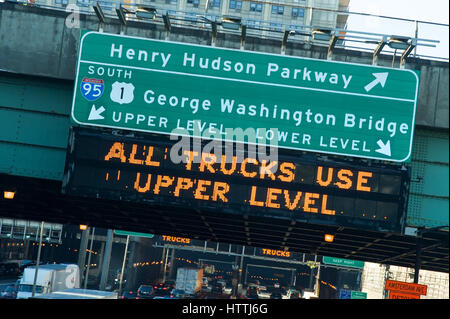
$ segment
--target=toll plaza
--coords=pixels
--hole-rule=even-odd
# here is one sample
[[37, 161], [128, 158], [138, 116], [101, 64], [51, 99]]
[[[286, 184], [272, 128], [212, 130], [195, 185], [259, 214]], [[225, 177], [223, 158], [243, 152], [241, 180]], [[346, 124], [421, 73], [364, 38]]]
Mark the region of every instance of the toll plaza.
[[[359, 269], [356, 264], [344, 264], [348, 260], [415, 268], [415, 284], [421, 269], [448, 273], [448, 115], [448, 63], [403, 55], [400, 67], [392, 68], [392, 56], [335, 48], [324, 46], [247, 36], [241, 51], [243, 35], [181, 26], [168, 28], [167, 17], [158, 23], [131, 21], [124, 26], [119, 18], [82, 14], [79, 28], [67, 28], [64, 12], [6, 2], [1, 4], [0, 50], [7, 53], [0, 61], [0, 187], [4, 195], [0, 200], [0, 217], [76, 225], [158, 235], [166, 245], [189, 245], [191, 241], [209, 242], [250, 247], [231, 253], [230, 265], [243, 266], [233, 257], [252, 256], [285, 258], [313, 269], [317, 259], [304, 256], [325, 256], [336, 260], [320, 260], [325, 267], [341, 266]], [[39, 30], [29, 26], [42, 20]], [[250, 273], [255, 266], [248, 262], [246, 271]], [[16, 18], [10, 25], [6, 22], [13, 13]], [[284, 276], [291, 281], [296, 277], [287, 272]], [[342, 296], [353, 296], [350, 290]], [[110, 230], [105, 237], [113, 238]]]

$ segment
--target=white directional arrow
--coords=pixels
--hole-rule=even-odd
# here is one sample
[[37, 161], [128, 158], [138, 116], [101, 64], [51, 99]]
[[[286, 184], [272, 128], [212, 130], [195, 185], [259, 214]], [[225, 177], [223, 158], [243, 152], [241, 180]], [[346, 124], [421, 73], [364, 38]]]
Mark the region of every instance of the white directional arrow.
[[389, 139], [386, 143], [385, 145], [382, 140], [378, 140], [377, 143], [380, 148], [376, 150], [375, 151], [379, 153], [383, 154], [387, 156], [391, 156], [390, 141]]
[[105, 111], [105, 109], [102, 105], [100, 108], [96, 109], [94, 104], [92, 107], [89, 115], [88, 120], [96, 120], [105, 119], [103, 118], [105, 117], [100, 114]]
[[365, 86], [364, 89], [368, 92], [379, 83], [383, 88], [385, 84], [389, 73], [387, 72], [383, 72], [381, 73], [371, 73], [375, 76], [375, 80], [374, 80]]

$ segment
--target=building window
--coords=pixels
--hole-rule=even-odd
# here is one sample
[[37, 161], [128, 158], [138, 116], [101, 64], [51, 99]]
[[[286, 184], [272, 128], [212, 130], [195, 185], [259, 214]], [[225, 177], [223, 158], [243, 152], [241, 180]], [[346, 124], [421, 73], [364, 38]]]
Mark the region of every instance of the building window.
[[197, 21], [197, 15], [196, 13], [188, 12], [185, 14], [185, 18], [187, 21], [191, 21], [193, 22]]
[[250, 3], [250, 11], [258, 12], [262, 12], [262, 5], [261, 3], [251, 2]]
[[234, 0], [230, 0], [229, 5], [229, 7], [230, 9], [241, 10], [242, 6], [242, 1]]
[[98, 1], [98, 2], [103, 10], [113, 10], [113, 2], [107, 1]]
[[273, 31], [282, 31], [282, 24], [276, 23], [270, 23], [270, 30]]
[[55, 4], [66, 5], [68, 5], [68, 0], [55, 0]]
[[250, 20], [249, 21], [248, 19], [247, 24], [249, 28], [259, 29], [260, 27], [260, 21]]
[[292, 16], [293, 18], [300, 17], [304, 17], [304, 10], [303, 8], [299, 8], [293, 7], [292, 10]]
[[220, 8], [220, 0], [209, 0], [209, 8]]
[[90, 0], [77, 0], [77, 4], [78, 6], [87, 7], [90, 5]]
[[171, 18], [175, 19], [176, 17], [176, 11], [174, 10], [168, 10], [167, 12], [170, 18]]
[[196, 8], [200, 6], [199, 5], [200, 0], [187, 0], [187, 3], [192, 4], [194, 8], [195, 6]]
[[289, 30], [293, 30], [299, 32], [303, 31], [303, 30], [302, 26], [298, 25], [289, 25]]
[[177, 0], [165, 0], [165, 3], [168, 4], [177, 4]]
[[284, 6], [278, 5], [272, 5], [272, 9], [271, 13], [274, 14], [278, 14], [283, 15], [284, 13]]

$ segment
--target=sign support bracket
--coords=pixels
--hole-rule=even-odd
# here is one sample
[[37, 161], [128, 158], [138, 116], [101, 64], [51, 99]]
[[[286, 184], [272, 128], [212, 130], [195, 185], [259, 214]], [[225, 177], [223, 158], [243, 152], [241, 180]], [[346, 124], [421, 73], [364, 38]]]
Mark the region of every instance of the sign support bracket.
[[105, 20], [105, 17], [100, 5], [98, 1], [97, 0], [96, 5], [93, 6], [93, 8], [97, 17], [99, 21], [98, 30], [98, 32], [103, 32]]
[[380, 41], [375, 49], [373, 54], [372, 65], [377, 66], [378, 64], [378, 59], [380, 54], [384, 47], [387, 43], [387, 37], [385, 36], [384, 35], [381, 41], [380, 39]]
[[242, 25], [241, 28], [240, 46], [240, 50], [244, 50], [245, 43], [246, 37], [247, 26], [246, 25]]
[[171, 24], [168, 12], [166, 12], [166, 14], [162, 16], [165, 27], [166, 34], [165, 36], [165, 40], [167, 41], [169, 40], [169, 36], [171, 29]]
[[121, 24], [120, 29], [120, 35], [122, 35], [125, 33], [126, 25], [126, 17], [122, 6], [121, 4], [119, 8], [116, 8], [116, 12], [118, 17]]
[[327, 60], [332, 60], [332, 56], [333, 50], [335, 46], [338, 39], [338, 38], [335, 34], [331, 37], [328, 49], [327, 58]]
[[403, 53], [400, 60], [400, 68], [403, 69], [405, 68], [406, 61], [406, 57], [408, 57], [408, 56], [416, 46], [416, 41], [414, 38], [411, 43], [408, 47]]
[[214, 21], [211, 22], [212, 35], [211, 42], [211, 46], [215, 47], [216, 45], [217, 29], [217, 23]]

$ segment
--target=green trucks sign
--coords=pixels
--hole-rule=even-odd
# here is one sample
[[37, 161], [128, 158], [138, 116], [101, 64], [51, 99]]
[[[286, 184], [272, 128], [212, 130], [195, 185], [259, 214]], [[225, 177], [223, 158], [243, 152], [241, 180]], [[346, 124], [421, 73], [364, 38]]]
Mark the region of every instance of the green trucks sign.
[[390, 68], [228, 49], [94, 32], [83, 32], [80, 43], [71, 118], [77, 124], [167, 134], [200, 137], [217, 140], [233, 141], [298, 150], [401, 162], [409, 161], [411, 154], [419, 80], [418, 75], [410, 70]]

